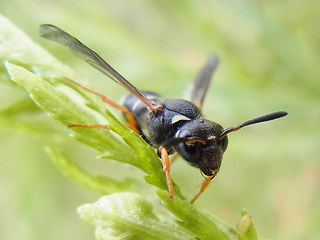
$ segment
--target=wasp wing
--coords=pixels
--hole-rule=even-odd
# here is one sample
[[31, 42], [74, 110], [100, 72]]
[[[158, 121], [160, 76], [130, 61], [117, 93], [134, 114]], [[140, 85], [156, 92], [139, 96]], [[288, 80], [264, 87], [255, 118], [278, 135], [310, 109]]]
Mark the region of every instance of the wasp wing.
[[52, 41], [59, 43], [67, 47], [75, 54], [81, 58], [95, 68], [104, 74], [117, 83], [123, 86], [129, 90], [133, 94], [143, 102], [148, 108], [152, 110], [155, 108], [155, 104], [149, 99], [145, 96], [136, 88], [128, 81], [122, 76], [105, 61], [95, 52], [89, 48], [77, 39], [61, 29], [56, 26], [49, 24], [42, 24], [39, 29], [40, 36]]
[[213, 74], [217, 67], [219, 63], [219, 59], [217, 55], [213, 54], [208, 60], [207, 62], [197, 75], [191, 94], [191, 102], [195, 104], [199, 109], [202, 109], [204, 99], [211, 81], [212, 77]]

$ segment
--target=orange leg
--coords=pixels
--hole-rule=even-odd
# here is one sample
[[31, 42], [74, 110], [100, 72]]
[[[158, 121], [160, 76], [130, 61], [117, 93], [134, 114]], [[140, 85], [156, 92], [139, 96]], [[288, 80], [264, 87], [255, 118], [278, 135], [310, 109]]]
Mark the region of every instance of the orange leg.
[[170, 165], [169, 160], [168, 153], [165, 147], [161, 146], [158, 149], [158, 153], [162, 159], [163, 169], [166, 173], [166, 177], [169, 193], [169, 197], [172, 198], [173, 198], [173, 187], [170, 175]]
[[195, 203], [193, 202], [202, 194], [209, 184], [213, 178], [213, 176], [208, 176], [204, 181], [202, 184], [202, 185], [199, 192], [191, 201], [191, 203]]
[[86, 91], [98, 96], [106, 103], [113, 107], [118, 109], [125, 113], [130, 123], [129, 125], [125, 125], [138, 133], [140, 133], [138, 129], [137, 128], [137, 123], [132, 115], [127, 108], [113, 101], [107, 97], [99, 93], [85, 87], [69, 78], [64, 78], [67, 80], [78, 86]]
[[136, 127], [131, 125], [132, 124], [124, 124], [124, 125], [134, 131], [140, 135], [141, 135], [141, 133]]

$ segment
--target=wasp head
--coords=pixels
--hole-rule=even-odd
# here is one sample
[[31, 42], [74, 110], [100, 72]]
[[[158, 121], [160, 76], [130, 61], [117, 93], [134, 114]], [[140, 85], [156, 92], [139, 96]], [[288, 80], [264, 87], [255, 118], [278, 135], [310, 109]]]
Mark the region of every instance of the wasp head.
[[203, 119], [199, 119], [188, 122], [181, 127], [177, 133], [175, 137], [178, 139], [189, 139], [185, 141], [178, 143], [175, 147], [176, 151], [188, 162], [192, 165], [198, 168], [205, 174], [208, 176], [215, 176], [219, 169], [221, 164], [222, 156], [226, 149], [228, 144], [228, 140], [226, 136], [220, 140], [219, 137], [223, 131], [222, 126], [218, 124], [208, 120]]

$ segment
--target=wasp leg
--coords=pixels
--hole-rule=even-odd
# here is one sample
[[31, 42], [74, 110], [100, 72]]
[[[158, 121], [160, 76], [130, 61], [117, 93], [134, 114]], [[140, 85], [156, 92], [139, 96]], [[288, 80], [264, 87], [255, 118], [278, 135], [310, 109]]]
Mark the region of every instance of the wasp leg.
[[163, 170], [166, 172], [166, 178], [168, 187], [169, 195], [170, 198], [173, 198], [173, 187], [170, 175], [170, 165], [168, 153], [166, 148], [162, 146], [161, 145], [158, 149], [158, 154], [160, 155], [162, 162], [163, 166]]
[[106, 125], [86, 125], [74, 124], [70, 124], [69, 123], [68, 128], [75, 127], [90, 128], [104, 128], [108, 130], [109, 130], [109, 127]]
[[83, 86], [77, 82], [73, 81], [72, 79], [66, 78], [65, 79], [67, 80], [78, 86], [86, 91], [87, 91], [97, 96], [101, 97], [102, 101], [103, 101], [111, 106], [120, 110], [125, 114], [128, 119], [130, 123], [131, 124], [126, 124], [127, 127], [140, 134], [140, 132], [137, 128], [137, 123], [134, 118], [132, 114], [130, 113], [128, 109], [121, 105], [113, 101], [107, 97], [97, 92], [87, 88], [84, 86]]
[[141, 135], [141, 132], [134, 126], [130, 124], [124, 124], [124, 125], [134, 131], [140, 135]]
[[214, 176], [208, 176], [204, 181], [201, 186], [199, 193], [191, 200], [191, 203], [194, 203], [197, 198], [202, 194], [207, 187], [211, 181], [213, 177]]

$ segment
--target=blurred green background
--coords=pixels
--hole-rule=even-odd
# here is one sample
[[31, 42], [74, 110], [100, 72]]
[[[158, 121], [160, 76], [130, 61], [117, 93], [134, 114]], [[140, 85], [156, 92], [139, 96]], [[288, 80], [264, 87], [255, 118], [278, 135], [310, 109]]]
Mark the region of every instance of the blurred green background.
[[[320, 239], [320, 165], [319, 158], [320, 80], [319, 61], [320, 23], [319, 4], [316, 0], [304, 1], [231, 1], [189, 1], [147, 0], [129, 1], [103, 0], [85, 1], [67, 1], [12, 0], [0, 2], [0, 12], [37, 42], [79, 73], [88, 86], [116, 100], [125, 95], [126, 91], [83, 63], [63, 48], [38, 37], [38, 26], [43, 23], [52, 23], [76, 36], [101, 55], [139, 89], [153, 90], [167, 97], [180, 97], [212, 51], [219, 54], [221, 62], [205, 101], [204, 112], [207, 118], [218, 122], [227, 127], [240, 123], [253, 117], [277, 110], [285, 110], [290, 113], [286, 118], [272, 122], [253, 126], [231, 135], [220, 173], [196, 204], [203, 210], [216, 214], [234, 224], [239, 219], [241, 209], [246, 208], [252, 216], [258, 233], [277, 239]], [[121, 179], [131, 168], [110, 161], [96, 160], [96, 154], [89, 148], [63, 136], [69, 133], [66, 127], [40, 112], [31, 116], [18, 110], [11, 114], [11, 120], [0, 118], [0, 149], [1, 153], [0, 182], [0, 239], [93, 239], [93, 227], [80, 219], [75, 210], [81, 204], [94, 201], [100, 196], [68, 180], [54, 166], [45, 150], [47, 144], [54, 144], [65, 150], [84, 167], [95, 173], [112, 173]], [[172, 167], [172, 176], [189, 198], [195, 194], [203, 178], [196, 169], [179, 160]], [[22, 101], [27, 108], [32, 106], [26, 92], [9, 81], [2, 71], [0, 85], [0, 109], [4, 109], [17, 101]]]

